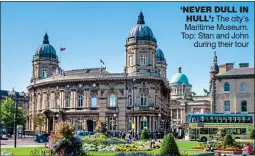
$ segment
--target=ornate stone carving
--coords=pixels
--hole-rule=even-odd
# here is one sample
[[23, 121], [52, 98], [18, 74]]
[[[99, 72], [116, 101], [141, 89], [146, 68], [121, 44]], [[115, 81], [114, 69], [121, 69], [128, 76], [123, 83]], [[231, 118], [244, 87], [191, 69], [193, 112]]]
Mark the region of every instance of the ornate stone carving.
[[144, 93], [149, 94], [149, 89], [147, 88], [140, 88], [139, 90], [139, 94]]
[[90, 94], [93, 98], [93, 96], [98, 96], [98, 92], [96, 91], [91, 90]]
[[105, 91], [105, 89], [101, 89], [101, 95], [102, 97]]
[[119, 89], [120, 92], [123, 97], [124, 95], [124, 89]]

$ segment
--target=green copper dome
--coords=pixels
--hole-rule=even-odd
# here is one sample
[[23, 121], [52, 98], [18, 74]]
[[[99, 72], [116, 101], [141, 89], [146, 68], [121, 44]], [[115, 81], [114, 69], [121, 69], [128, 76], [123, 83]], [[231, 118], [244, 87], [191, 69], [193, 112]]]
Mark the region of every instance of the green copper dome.
[[181, 72], [181, 67], [179, 67], [178, 70], [179, 70], [178, 73], [175, 74], [172, 78], [170, 82], [170, 85], [177, 84], [186, 84], [186, 85], [191, 87], [193, 85], [189, 84], [189, 82], [187, 76]]

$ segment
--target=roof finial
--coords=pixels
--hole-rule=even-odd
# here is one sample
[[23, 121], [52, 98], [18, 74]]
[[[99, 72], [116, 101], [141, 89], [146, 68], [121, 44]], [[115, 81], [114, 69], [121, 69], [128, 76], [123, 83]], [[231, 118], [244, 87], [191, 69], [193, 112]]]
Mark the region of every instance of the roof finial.
[[48, 38], [49, 38], [47, 34], [47, 31], [44, 36], [43, 44], [49, 44], [49, 42]]
[[141, 11], [138, 17], [137, 25], [138, 24], [145, 24], [144, 17], [142, 11]]
[[178, 70], [179, 73], [181, 73], [181, 69], [183, 68], [179, 67]]

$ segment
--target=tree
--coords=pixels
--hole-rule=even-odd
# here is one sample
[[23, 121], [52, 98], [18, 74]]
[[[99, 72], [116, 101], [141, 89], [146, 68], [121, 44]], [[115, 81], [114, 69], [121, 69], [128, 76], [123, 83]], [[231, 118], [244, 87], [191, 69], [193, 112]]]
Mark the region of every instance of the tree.
[[222, 141], [226, 134], [227, 134], [227, 130], [225, 128], [222, 128], [218, 129], [216, 136], [217, 140], [218, 141]]
[[231, 134], [226, 134], [224, 138], [224, 143], [222, 143], [226, 146], [231, 145], [233, 145], [233, 144], [235, 140], [233, 139]]
[[35, 113], [33, 117], [33, 120], [35, 128], [39, 128], [38, 129], [41, 134], [42, 127], [46, 124], [46, 116], [42, 113]]
[[[13, 134], [14, 124], [14, 115], [16, 110], [15, 107], [15, 103], [11, 98], [7, 97], [6, 99], [1, 102], [1, 121], [4, 126], [5, 127], [7, 132], [12, 135]], [[16, 125], [23, 125], [25, 121], [25, 114], [24, 110], [20, 107], [18, 107], [16, 115]]]
[[165, 135], [162, 143], [160, 149], [160, 155], [164, 156], [165, 155], [171, 155], [175, 156], [176, 155], [180, 155], [178, 146], [177, 145], [173, 135], [172, 134], [168, 134], [166, 135]]
[[255, 133], [254, 128], [250, 133], [250, 139], [254, 139], [255, 137]]
[[145, 140], [148, 139], [149, 139], [149, 134], [147, 130], [147, 128], [144, 128], [141, 133], [141, 139]]

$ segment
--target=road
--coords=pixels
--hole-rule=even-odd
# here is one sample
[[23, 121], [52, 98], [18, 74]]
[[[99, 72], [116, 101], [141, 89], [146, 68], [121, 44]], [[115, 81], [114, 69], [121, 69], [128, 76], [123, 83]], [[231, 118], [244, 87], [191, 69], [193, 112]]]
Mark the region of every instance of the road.
[[[43, 143], [37, 143], [32, 140], [32, 138], [27, 138], [23, 139], [17, 139], [17, 147], [34, 147], [45, 146], [45, 144]], [[11, 139], [7, 140], [1, 140], [1, 148], [13, 148], [14, 146], [14, 139]]]

